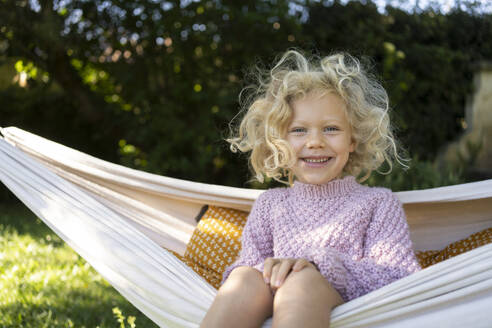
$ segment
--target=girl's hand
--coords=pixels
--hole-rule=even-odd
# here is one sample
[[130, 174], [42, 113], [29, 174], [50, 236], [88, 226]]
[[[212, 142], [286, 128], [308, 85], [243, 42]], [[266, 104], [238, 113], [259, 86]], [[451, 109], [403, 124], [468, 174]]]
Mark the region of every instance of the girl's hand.
[[278, 289], [282, 284], [285, 280], [288, 275], [292, 270], [297, 272], [308, 266], [313, 266], [311, 267], [316, 268], [312, 263], [305, 259], [286, 258], [282, 259], [268, 257], [265, 261], [264, 264], [263, 276], [266, 284], [270, 284], [270, 287], [274, 290]]

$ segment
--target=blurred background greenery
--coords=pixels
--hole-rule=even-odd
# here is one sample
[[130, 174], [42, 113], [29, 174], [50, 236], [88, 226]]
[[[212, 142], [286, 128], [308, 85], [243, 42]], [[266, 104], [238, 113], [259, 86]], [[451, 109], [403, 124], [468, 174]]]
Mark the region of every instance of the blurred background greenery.
[[[486, 1], [358, 1], [212, 0], [208, 1], [106, 0], [0, 0], [0, 125], [19, 127], [101, 158], [135, 168], [172, 177], [222, 185], [262, 188], [273, 185], [272, 181], [262, 185], [246, 182], [251, 179], [245, 156], [231, 153], [224, 139], [228, 134], [228, 124], [238, 112], [238, 96], [241, 89], [252, 82], [250, 73], [256, 64], [266, 69], [278, 55], [292, 47], [322, 55], [341, 50], [366, 59], [389, 92], [398, 136], [411, 158], [410, 171], [396, 168], [391, 176], [376, 174], [369, 180], [369, 184], [382, 184], [397, 190], [425, 188], [486, 178], [470, 172], [468, 164], [440, 167], [436, 160], [443, 147], [463, 133], [466, 97], [471, 93], [474, 64], [492, 56], [492, 15]], [[0, 200], [12, 199], [11, 194], [1, 185]]]

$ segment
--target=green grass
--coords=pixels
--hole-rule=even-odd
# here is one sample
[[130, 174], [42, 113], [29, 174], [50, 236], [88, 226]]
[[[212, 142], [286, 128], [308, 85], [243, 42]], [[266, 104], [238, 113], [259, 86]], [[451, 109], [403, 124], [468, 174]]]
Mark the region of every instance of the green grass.
[[154, 323], [135, 308], [113, 288], [87, 263], [26, 208], [21, 205], [0, 205], [0, 327], [133, 327], [133, 319], [137, 327], [158, 327]]

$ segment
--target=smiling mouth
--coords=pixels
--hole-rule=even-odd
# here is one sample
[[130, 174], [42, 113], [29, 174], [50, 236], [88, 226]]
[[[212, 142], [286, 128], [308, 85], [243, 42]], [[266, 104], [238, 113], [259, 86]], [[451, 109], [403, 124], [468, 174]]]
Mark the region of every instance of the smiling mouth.
[[320, 157], [318, 158], [302, 158], [303, 161], [309, 163], [325, 163], [329, 161], [333, 157]]

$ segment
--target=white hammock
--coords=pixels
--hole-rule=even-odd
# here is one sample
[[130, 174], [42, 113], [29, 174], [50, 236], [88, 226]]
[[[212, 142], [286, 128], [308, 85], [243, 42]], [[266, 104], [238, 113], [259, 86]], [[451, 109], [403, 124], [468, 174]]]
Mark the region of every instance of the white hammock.
[[[248, 210], [261, 191], [197, 183], [154, 175], [106, 162], [16, 128], [0, 129], [4, 137], [0, 139], [0, 180], [39, 217], [89, 263], [125, 297], [158, 325], [164, 327], [198, 327], [217, 291], [202, 278], [163, 247], [170, 249], [182, 255], [196, 223], [194, 219], [201, 208], [205, 204]], [[492, 243], [430, 267], [338, 307], [332, 313], [332, 327], [490, 327], [492, 322]], [[492, 226], [492, 180], [432, 189], [396, 193], [404, 205], [416, 250], [440, 249], [452, 242]], [[262, 327], [272, 326], [269, 318]]]

